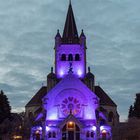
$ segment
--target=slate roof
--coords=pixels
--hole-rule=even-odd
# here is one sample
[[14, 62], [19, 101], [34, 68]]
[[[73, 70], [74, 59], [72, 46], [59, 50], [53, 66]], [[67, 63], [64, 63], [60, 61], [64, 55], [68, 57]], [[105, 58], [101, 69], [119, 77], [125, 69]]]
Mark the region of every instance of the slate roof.
[[100, 86], [95, 86], [95, 93], [100, 99], [100, 104], [103, 105], [112, 106], [116, 106], [117, 108], [117, 106], [114, 102], [105, 92]]
[[64, 43], [69, 44], [79, 44], [79, 41], [77, 29], [74, 16], [72, 6], [70, 2], [69, 6], [66, 19], [63, 33], [62, 42], [62, 43], [66, 44]]
[[36, 106], [37, 105], [41, 105], [42, 103], [42, 99], [45, 95], [47, 92], [47, 88], [48, 87], [44, 86], [39, 89], [39, 90], [31, 99], [26, 105], [25, 107]]

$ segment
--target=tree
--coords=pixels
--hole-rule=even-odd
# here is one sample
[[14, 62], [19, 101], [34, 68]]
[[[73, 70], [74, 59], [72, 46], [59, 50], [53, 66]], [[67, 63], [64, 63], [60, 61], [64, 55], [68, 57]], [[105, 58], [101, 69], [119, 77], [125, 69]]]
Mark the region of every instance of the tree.
[[129, 109], [128, 119], [129, 118], [135, 117], [134, 116], [133, 106], [131, 105]]
[[140, 93], [138, 94], [136, 94], [136, 96], [135, 101], [133, 106], [131, 105], [129, 109], [128, 119], [129, 118], [135, 117], [139, 119], [140, 119]]
[[0, 125], [6, 118], [10, 118], [11, 114], [11, 106], [10, 105], [7, 97], [1, 89], [0, 94]]
[[136, 98], [134, 104], [134, 116], [140, 119], [140, 94], [136, 94]]

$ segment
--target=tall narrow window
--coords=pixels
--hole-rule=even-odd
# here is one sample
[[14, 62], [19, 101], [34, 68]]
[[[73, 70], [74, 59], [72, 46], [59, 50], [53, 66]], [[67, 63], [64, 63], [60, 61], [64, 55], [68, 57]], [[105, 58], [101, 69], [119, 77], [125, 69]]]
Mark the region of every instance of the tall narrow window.
[[66, 61], [66, 56], [67, 55], [63, 54], [61, 56], [61, 61]]
[[109, 112], [108, 116], [108, 120], [109, 122], [113, 122], [114, 115], [113, 112]]
[[86, 136], [88, 139], [90, 136], [90, 135], [89, 131], [87, 131]]
[[56, 138], [56, 132], [53, 131], [53, 138]]
[[94, 138], [94, 132], [92, 130], [91, 135], [91, 137]]
[[51, 138], [51, 132], [48, 132], [48, 138]]
[[71, 54], [69, 54], [68, 59], [68, 61], [73, 61], [73, 55]]
[[76, 54], [75, 57], [75, 61], [80, 61], [80, 57], [79, 54]]

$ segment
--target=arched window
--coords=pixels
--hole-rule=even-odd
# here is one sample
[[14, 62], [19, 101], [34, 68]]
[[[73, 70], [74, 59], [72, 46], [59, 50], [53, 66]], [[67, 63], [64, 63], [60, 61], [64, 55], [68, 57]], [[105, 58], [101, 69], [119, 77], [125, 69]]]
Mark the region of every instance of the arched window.
[[29, 112], [28, 116], [31, 123], [32, 122], [34, 121], [34, 116], [32, 112]]
[[73, 56], [74, 55], [70, 54], [68, 56], [68, 61], [73, 61]]
[[107, 131], [106, 130], [102, 130], [102, 138], [103, 140], [107, 140]]
[[40, 133], [38, 132], [36, 132], [36, 140], [40, 140]]
[[91, 137], [94, 138], [94, 132], [92, 130], [91, 135]]
[[108, 122], [113, 122], [114, 115], [112, 111], [110, 113], [109, 111], [108, 118]]
[[53, 131], [53, 138], [56, 138], [56, 133], [57, 132]]
[[66, 61], [66, 56], [67, 55], [63, 54], [61, 56], [61, 61]]
[[87, 131], [86, 136], [88, 139], [90, 136], [90, 135], [89, 131]]
[[81, 55], [77, 54], [75, 56], [75, 61], [80, 61], [80, 56]]
[[48, 138], [51, 138], [51, 132], [48, 132]]

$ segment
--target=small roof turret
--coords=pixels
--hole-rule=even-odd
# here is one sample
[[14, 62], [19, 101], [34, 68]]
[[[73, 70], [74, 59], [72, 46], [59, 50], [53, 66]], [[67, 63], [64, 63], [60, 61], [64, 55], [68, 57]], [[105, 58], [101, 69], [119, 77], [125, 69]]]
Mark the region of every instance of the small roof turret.
[[61, 36], [59, 32], [59, 28], [57, 31], [56, 37], [55, 35], [55, 38], [60, 37], [61, 39]]
[[83, 29], [82, 29], [80, 37], [86, 37], [84, 33]]

